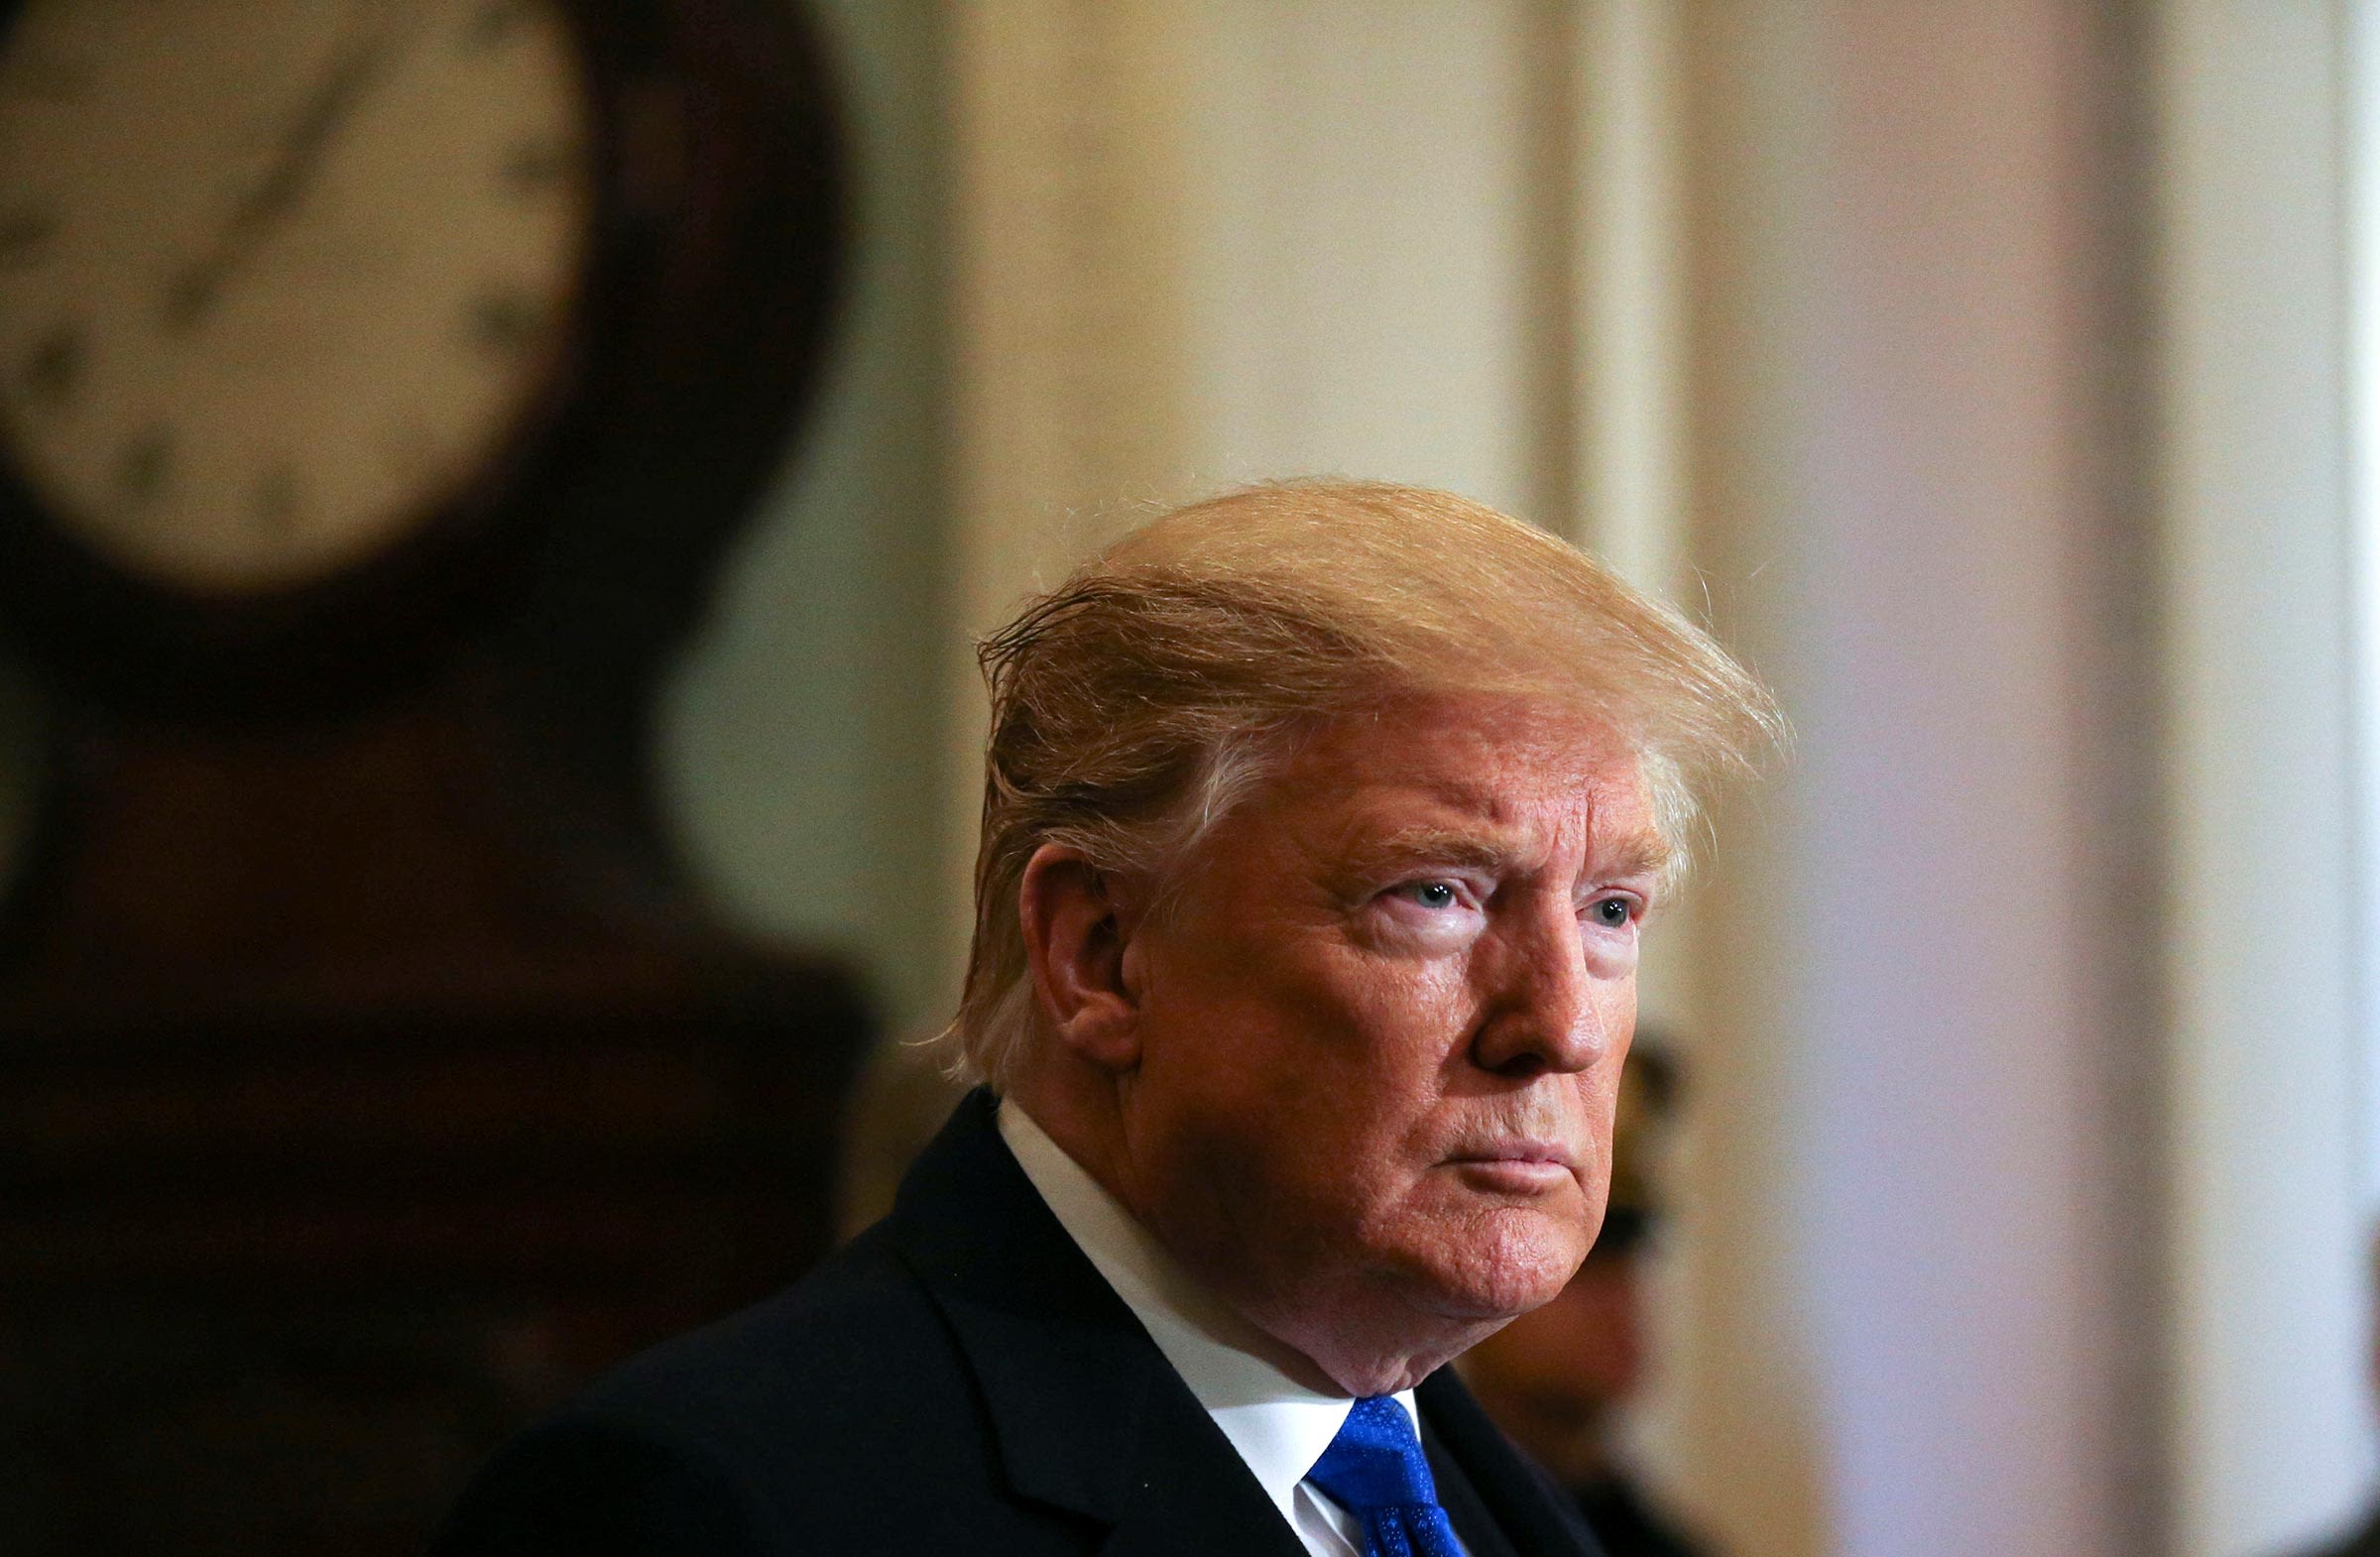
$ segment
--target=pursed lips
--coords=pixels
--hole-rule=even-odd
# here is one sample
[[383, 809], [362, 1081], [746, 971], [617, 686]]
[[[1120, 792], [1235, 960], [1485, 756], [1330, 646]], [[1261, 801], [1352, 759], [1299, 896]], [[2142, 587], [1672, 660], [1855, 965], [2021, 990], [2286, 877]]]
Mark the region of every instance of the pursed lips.
[[1445, 1162], [1503, 1189], [1542, 1190], [1576, 1177], [1579, 1154], [1562, 1142], [1536, 1138], [1520, 1138], [1463, 1146], [1448, 1154]]
[[1485, 1144], [1461, 1146], [1447, 1154], [1450, 1161], [1529, 1161], [1550, 1163], [1573, 1169], [1577, 1167], [1577, 1154], [1569, 1147], [1559, 1142], [1541, 1138], [1529, 1138], [1502, 1140]]

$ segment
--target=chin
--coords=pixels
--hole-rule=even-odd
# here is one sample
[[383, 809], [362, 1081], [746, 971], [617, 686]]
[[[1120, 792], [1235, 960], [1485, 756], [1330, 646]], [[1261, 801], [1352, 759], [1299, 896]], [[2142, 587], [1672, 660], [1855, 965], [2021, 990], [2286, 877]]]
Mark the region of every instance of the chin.
[[1589, 1240], [1569, 1223], [1528, 1212], [1502, 1210], [1460, 1231], [1462, 1236], [1440, 1245], [1419, 1274], [1434, 1294], [1430, 1307], [1447, 1318], [1496, 1326], [1548, 1303], [1565, 1288], [1584, 1257]]

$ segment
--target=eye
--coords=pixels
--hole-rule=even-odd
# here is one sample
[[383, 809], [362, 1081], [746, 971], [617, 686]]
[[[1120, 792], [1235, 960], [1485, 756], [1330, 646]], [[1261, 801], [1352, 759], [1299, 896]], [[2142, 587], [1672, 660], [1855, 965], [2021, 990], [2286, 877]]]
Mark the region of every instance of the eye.
[[1624, 928], [1635, 916], [1635, 904], [1630, 898], [1611, 897], [1595, 900], [1589, 907], [1589, 914], [1594, 921], [1606, 928]]
[[1449, 908], [1456, 905], [1459, 899], [1458, 891], [1453, 884], [1441, 881], [1427, 881], [1409, 884], [1400, 890], [1413, 901], [1424, 907], [1435, 909]]

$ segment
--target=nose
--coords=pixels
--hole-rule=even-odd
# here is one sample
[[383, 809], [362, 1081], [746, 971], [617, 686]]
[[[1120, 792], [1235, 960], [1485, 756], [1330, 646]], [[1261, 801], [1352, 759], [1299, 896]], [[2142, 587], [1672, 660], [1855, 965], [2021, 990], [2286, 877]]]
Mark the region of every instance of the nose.
[[1482, 1018], [1472, 1044], [1475, 1064], [1496, 1075], [1522, 1079], [1544, 1072], [1571, 1073], [1589, 1069], [1626, 1040], [1633, 1011], [1632, 990], [1614, 987], [1628, 981], [1606, 976], [1590, 966], [1583, 927], [1569, 902], [1539, 904], [1500, 920], [1481, 942], [1473, 964]]

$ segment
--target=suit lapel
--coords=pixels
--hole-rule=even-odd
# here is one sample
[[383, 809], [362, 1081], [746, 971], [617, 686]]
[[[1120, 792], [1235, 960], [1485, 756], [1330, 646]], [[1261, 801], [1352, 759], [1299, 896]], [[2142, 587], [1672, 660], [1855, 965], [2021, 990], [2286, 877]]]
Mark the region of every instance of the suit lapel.
[[1142, 1446], [1143, 1481], [1101, 1550], [1101, 1557], [1209, 1557], [1220, 1552], [1254, 1557], [1309, 1557], [1302, 1542], [1203, 1409], [1197, 1420], [1212, 1435], [1213, 1444], [1183, 1442], [1170, 1447], [1153, 1439]]
[[[1416, 1397], [1422, 1411], [1425, 1444], [1435, 1467], [1453, 1468], [1477, 1499], [1476, 1515], [1485, 1514], [1514, 1557], [1600, 1557], [1599, 1549], [1556, 1487], [1512, 1447], [1449, 1368], [1440, 1370], [1420, 1384]], [[1471, 1557], [1488, 1557], [1474, 1544]]]
[[1131, 1314], [1056, 1221], [998, 1136], [993, 1097], [981, 1090], [969, 1096], [902, 1184], [892, 1229], [903, 1258], [940, 1306], [978, 1380], [1003, 1469], [1018, 1497], [1061, 1507], [1113, 1526], [1105, 1551], [1115, 1557], [1159, 1557], [1228, 1551], [1259, 1557], [1305, 1557], [1302, 1545], [1234, 1450]]
[[1520, 1557], [1459, 1461], [1449, 1451], [1425, 1414], [1421, 1427], [1421, 1439], [1432, 1473], [1439, 1498], [1469, 1557]]

